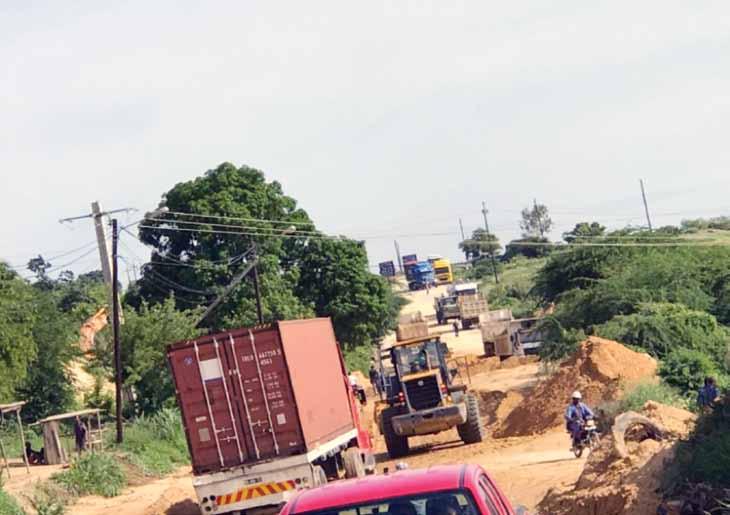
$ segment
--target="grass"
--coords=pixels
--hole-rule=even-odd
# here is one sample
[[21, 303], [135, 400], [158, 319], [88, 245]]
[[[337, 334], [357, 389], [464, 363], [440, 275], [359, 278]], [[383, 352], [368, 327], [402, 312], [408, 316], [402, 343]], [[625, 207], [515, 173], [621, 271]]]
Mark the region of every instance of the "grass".
[[0, 488], [0, 514], [5, 515], [26, 515], [25, 512], [15, 500], [14, 498], [5, 492]]
[[[6, 418], [5, 424], [0, 428], [0, 438], [8, 455], [8, 458], [22, 458], [23, 452], [23, 446], [20, 440], [16, 422], [13, 420], [8, 421]], [[23, 428], [25, 440], [31, 442], [33, 449], [39, 450], [43, 445], [41, 436], [36, 432], [36, 428], [30, 428], [24, 425]]]
[[531, 293], [536, 273], [546, 264], [547, 258], [533, 258], [517, 257], [502, 266], [502, 270], [499, 274], [499, 284], [495, 283], [493, 276], [487, 276], [481, 280], [480, 289], [487, 296], [491, 309], [510, 308], [515, 318], [530, 317], [539, 306], [539, 301]]
[[125, 456], [132, 465], [140, 469], [145, 476], [159, 476], [169, 473], [179, 466], [189, 462], [188, 450], [183, 427], [179, 412], [172, 409], [164, 409], [149, 417], [141, 417], [126, 429], [124, 443], [117, 447]]
[[86, 453], [72, 463], [68, 470], [52, 476], [52, 480], [63, 487], [65, 491], [76, 497], [87, 495], [98, 495], [106, 497], [116, 497], [126, 485], [127, 481], [124, 471], [115, 456], [105, 453]]

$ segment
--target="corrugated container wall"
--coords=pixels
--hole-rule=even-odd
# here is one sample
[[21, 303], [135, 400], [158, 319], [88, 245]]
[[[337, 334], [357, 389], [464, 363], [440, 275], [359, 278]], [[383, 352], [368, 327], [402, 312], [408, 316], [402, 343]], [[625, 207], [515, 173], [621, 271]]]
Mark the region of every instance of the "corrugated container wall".
[[331, 439], [355, 428], [350, 407], [344, 368], [330, 320], [326, 318], [277, 322], [272, 326], [233, 330], [173, 344], [168, 347], [168, 359], [173, 376], [195, 474], [203, 474], [270, 459], [304, 453]]

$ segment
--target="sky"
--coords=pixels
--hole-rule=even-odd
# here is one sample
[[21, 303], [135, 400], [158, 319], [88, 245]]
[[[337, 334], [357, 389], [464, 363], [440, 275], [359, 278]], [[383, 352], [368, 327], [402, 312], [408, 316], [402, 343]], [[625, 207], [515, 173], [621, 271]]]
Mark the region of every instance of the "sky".
[[[598, 221], [611, 228], [646, 224], [638, 181], [644, 178], [653, 225], [676, 224], [685, 218], [730, 215], [730, 3], [721, 1], [508, 2], [487, 0], [468, 2], [311, 0], [307, 2], [254, 1], [56, 2], [3, 0], [0, 9], [0, 189], [0, 258], [21, 268], [31, 256], [62, 257], [51, 261], [80, 273], [98, 268], [98, 255], [88, 250], [95, 237], [90, 219], [59, 225], [58, 219], [88, 213], [94, 199], [106, 209], [129, 207], [139, 212], [119, 215], [122, 224], [157, 206], [163, 192], [226, 161], [260, 169], [300, 203], [324, 232], [365, 239], [371, 264], [395, 258], [393, 240], [398, 240], [402, 253], [441, 254], [458, 260], [459, 217], [467, 234], [483, 224], [481, 203], [488, 205], [490, 229], [504, 242], [519, 236], [520, 211], [535, 200], [548, 206], [554, 221], [553, 240], [580, 221]], [[150, 252], [124, 232], [121, 251], [128, 269], [144, 261]]]

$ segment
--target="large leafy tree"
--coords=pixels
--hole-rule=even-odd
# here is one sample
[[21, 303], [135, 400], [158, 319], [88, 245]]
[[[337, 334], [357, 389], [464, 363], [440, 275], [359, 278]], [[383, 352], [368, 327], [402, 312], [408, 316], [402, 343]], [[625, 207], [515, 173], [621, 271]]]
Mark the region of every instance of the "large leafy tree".
[[582, 222], [575, 225], [574, 229], [563, 234], [563, 239], [569, 243], [574, 243], [589, 242], [591, 238], [602, 237], [605, 233], [607, 228], [596, 222], [589, 223], [585, 222]]
[[296, 291], [301, 299], [312, 304], [317, 315], [331, 317], [338, 338], [343, 345], [350, 348], [372, 342], [373, 338], [381, 337], [390, 329], [400, 307], [387, 282], [382, 278], [369, 272], [366, 252], [361, 243], [351, 240], [334, 240], [320, 239], [311, 241], [301, 253], [296, 265], [299, 270], [299, 279]]
[[[279, 182], [267, 182], [262, 172], [245, 166], [240, 169], [226, 162], [198, 179], [177, 185], [165, 195], [158, 211], [148, 214], [140, 227], [140, 238], [155, 249], [135, 293], [127, 297], [138, 308], [144, 299], [152, 305], [164, 301], [173, 293], [177, 309], [208, 305], [251, 261], [250, 248], [256, 244], [264, 320], [271, 321], [317, 315], [332, 316], [338, 338], [343, 344], [360, 345], [383, 334], [396, 316], [397, 308], [386, 283], [368, 272], [365, 250], [360, 243], [347, 240], [334, 240], [319, 232], [294, 199], [285, 195]], [[230, 290], [226, 298], [203, 324], [211, 330], [256, 323], [255, 290], [250, 280], [243, 280]]]
[[37, 346], [33, 336], [33, 327], [37, 319], [33, 301], [34, 295], [32, 287], [24, 281], [4, 263], [0, 263], [0, 401], [7, 401], [13, 399], [16, 387], [26, 378], [28, 366], [37, 354]]
[[[158, 211], [148, 214], [140, 227], [140, 239], [154, 248], [150, 262], [145, 266], [135, 294], [127, 299], [139, 308], [143, 299], [153, 303], [160, 303], [173, 294], [179, 310], [209, 304], [250, 262], [252, 245], [256, 244], [264, 315], [266, 320], [304, 316], [312, 312], [292, 294], [297, 277], [281, 267], [281, 260], [288, 253], [303, 245], [314, 227], [306, 212], [299, 208], [295, 200], [285, 195], [279, 183], [266, 181], [263, 172], [245, 166], [238, 168], [227, 162], [197, 179], [179, 184], [166, 193]], [[256, 323], [254, 288], [250, 280], [242, 280], [229, 294], [226, 299], [205, 323], [212, 328]]]

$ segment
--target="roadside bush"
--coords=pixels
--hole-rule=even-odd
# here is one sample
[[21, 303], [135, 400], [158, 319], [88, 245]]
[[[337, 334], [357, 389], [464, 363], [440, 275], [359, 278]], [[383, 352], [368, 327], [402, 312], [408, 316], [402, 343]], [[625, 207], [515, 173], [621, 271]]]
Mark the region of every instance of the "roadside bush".
[[102, 453], [86, 453], [72, 463], [68, 470], [52, 476], [52, 480], [63, 486], [65, 490], [75, 496], [80, 496], [92, 494], [107, 497], [113, 497], [119, 495], [121, 491], [127, 484], [126, 477], [117, 459], [113, 455]]
[[548, 316], [542, 321], [538, 327], [538, 331], [542, 331], [545, 337], [539, 351], [540, 358], [544, 361], [560, 361], [577, 350], [579, 343], [586, 338], [584, 331], [565, 330], [557, 318], [552, 316]]
[[680, 472], [679, 478], [697, 483], [706, 483], [718, 487], [730, 487], [730, 442], [730, 398], [726, 397], [712, 412], [701, 417], [694, 432], [688, 441], [680, 445], [679, 451], [677, 455]]
[[717, 365], [721, 365], [728, 348], [728, 333], [713, 316], [705, 312], [690, 309], [683, 305], [662, 303], [649, 303], [641, 306], [638, 313], [615, 317], [610, 321], [596, 328], [596, 332], [600, 336], [643, 348], [652, 356], [662, 359], [675, 349], [684, 348], [696, 350], [712, 357]]
[[685, 393], [691, 393], [696, 391], [704, 385], [704, 380], [708, 375], [720, 379], [720, 383], [724, 382], [716, 364], [708, 355], [700, 351], [684, 348], [678, 348], [671, 352], [662, 360], [659, 371], [662, 378], [669, 384], [678, 388]]
[[688, 399], [682, 396], [678, 390], [662, 381], [653, 381], [649, 380], [634, 385], [630, 388], [624, 391], [622, 395], [619, 399], [603, 403], [596, 407], [604, 425], [604, 431], [613, 424], [613, 421], [617, 415], [629, 411], [640, 411], [647, 401], [654, 401], [662, 404], [684, 409], [688, 408], [690, 403]]
[[370, 362], [373, 356], [373, 348], [369, 345], [364, 345], [355, 347], [342, 349], [345, 362], [348, 371], [358, 370], [362, 372], [367, 376], [369, 370]]
[[23, 510], [14, 498], [5, 492], [0, 488], [0, 514], [5, 515], [26, 515], [25, 511]]
[[146, 475], [162, 475], [170, 472], [180, 465], [188, 462], [188, 451], [183, 427], [179, 411], [172, 409], [164, 409], [149, 417], [141, 416], [126, 429], [124, 442], [119, 449], [128, 453], [128, 460]]

